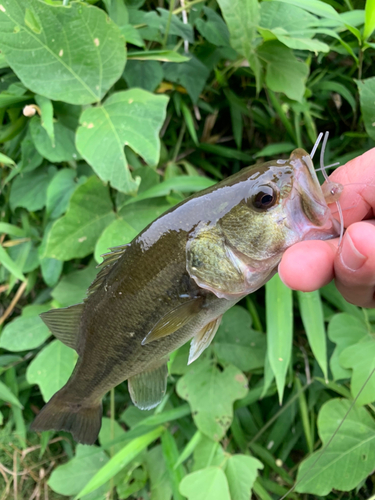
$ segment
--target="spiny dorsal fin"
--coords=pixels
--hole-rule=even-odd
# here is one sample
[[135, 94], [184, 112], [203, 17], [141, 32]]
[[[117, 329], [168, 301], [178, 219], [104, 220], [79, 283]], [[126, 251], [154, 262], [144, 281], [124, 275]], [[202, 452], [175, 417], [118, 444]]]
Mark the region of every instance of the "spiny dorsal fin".
[[51, 331], [54, 336], [66, 345], [74, 349], [78, 352], [78, 343], [80, 327], [80, 320], [84, 304], [77, 304], [66, 308], [53, 309], [40, 315], [42, 319]]
[[87, 297], [93, 293], [101, 286], [109, 272], [126, 250], [126, 249], [130, 244], [110, 248], [111, 252], [101, 255], [103, 261], [96, 268], [101, 268], [97, 275], [95, 279], [90, 286], [87, 291]]
[[128, 379], [128, 387], [131, 398], [134, 404], [139, 408], [143, 410], [152, 409], [160, 403], [166, 392], [168, 370], [166, 361], [162, 365], [143, 372]]
[[141, 345], [145, 345], [156, 340], [172, 334], [190, 321], [194, 315], [198, 313], [202, 307], [203, 301], [203, 297], [198, 297], [188, 301], [178, 306], [170, 311], [160, 319], [143, 340]]
[[195, 361], [210, 344], [212, 341], [216, 333], [222, 319], [222, 315], [217, 318], [209, 323], [198, 332], [192, 339], [189, 354], [188, 365]]

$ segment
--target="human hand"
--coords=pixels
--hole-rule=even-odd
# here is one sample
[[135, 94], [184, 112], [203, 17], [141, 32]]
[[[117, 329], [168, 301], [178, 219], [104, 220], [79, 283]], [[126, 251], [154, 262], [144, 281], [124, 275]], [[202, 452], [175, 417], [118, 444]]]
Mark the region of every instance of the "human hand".
[[[343, 237], [342, 251], [338, 253], [339, 238], [327, 241], [304, 241], [289, 248], [284, 254], [279, 267], [279, 275], [283, 282], [290, 288], [307, 292], [315, 290], [327, 284], [334, 278], [337, 288], [347, 301], [358, 306], [370, 308], [375, 308], [375, 147], [369, 151], [335, 170], [329, 180], [345, 185], [339, 201], [343, 210], [344, 224], [347, 229]], [[336, 203], [329, 206], [333, 212], [337, 212]]]

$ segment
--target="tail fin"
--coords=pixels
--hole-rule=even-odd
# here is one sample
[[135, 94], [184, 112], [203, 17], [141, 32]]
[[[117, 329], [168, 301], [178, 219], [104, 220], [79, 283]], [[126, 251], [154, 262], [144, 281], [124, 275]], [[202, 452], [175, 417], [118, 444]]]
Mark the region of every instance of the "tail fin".
[[98, 436], [101, 427], [102, 407], [101, 403], [93, 406], [86, 406], [68, 403], [61, 390], [52, 397], [50, 401], [46, 404], [37, 416], [31, 426], [31, 430], [37, 431], [54, 430], [63, 430], [71, 432], [75, 441], [85, 444], [94, 444]]

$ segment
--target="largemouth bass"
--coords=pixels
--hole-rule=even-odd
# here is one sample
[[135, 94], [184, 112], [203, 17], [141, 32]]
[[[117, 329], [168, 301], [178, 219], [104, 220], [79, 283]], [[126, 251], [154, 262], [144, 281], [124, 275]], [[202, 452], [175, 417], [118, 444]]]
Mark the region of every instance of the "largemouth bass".
[[168, 211], [143, 230], [129, 245], [115, 248], [105, 256], [100, 270], [83, 303], [63, 309], [54, 309], [40, 316], [57, 338], [77, 351], [79, 358], [73, 373], [66, 385], [54, 395], [37, 416], [32, 426], [34, 430], [69, 430], [77, 442], [91, 444], [95, 442], [101, 426], [102, 398], [108, 390], [126, 380], [132, 400], [140, 409], [154, 408], [165, 395], [168, 354], [191, 340], [189, 363], [195, 360], [212, 341], [224, 313], [243, 297], [259, 288], [275, 274], [283, 253], [291, 245], [306, 239], [327, 239], [338, 235], [337, 223], [327, 206], [309, 155], [302, 148], [293, 152], [288, 160], [276, 160], [244, 169], [210, 188], [193, 195]]

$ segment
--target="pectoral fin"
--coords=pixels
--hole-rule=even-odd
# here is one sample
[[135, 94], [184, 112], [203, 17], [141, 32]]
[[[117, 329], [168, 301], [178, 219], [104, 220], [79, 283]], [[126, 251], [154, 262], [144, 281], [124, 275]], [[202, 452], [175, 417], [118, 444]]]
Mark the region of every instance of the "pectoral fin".
[[159, 366], [129, 378], [128, 385], [129, 392], [134, 405], [143, 410], [152, 409], [160, 403], [166, 392], [168, 370], [166, 362]]
[[145, 345], [156, 340], [172, 334], [190, 321], [194, 315], [200, 311], [203, 303], [203, 298], [199, 297], [188, 301], [178, 306], [170, 311], [159, 320], [153, 328], [142, 341], [142, 345]]
[[197, 359], [201, 354], [210, 344], [216, 333], [221, 321], [222, 316], [220, 316], [209, 323], [204, 327], [192, 338], [189, 354], [188, 365]]
[[53, 309], [40, 315], [42, 319], [51, 331], [54, 336], [66, 345], [76, 350], [77, 350], [80, 326], [80, 320], [82, 313], [84, 304], [78, 304], [65, 308], [57, 309]]

